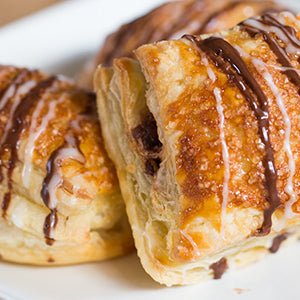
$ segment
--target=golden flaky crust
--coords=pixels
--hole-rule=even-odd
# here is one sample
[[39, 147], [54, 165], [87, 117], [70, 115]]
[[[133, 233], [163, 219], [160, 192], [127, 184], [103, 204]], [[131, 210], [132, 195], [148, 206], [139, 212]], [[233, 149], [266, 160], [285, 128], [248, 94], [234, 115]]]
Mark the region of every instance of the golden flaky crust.
[[100, 260], [124, 254], [132, 249], [131, 233], [125, 214], [124, 206], [114, 168], [104, 149], [95, 103], [95, 95], [77, 87], [70, 80], [57, 76], [49, 76], [40, 72], [7, 66], [0, 66], [0, 176], [0, 197], [1, 201], [0, 218], [0, 254], [2, 259], [21, 263], [40, 264], [66, 264]]
[[92, 87], [92, 82], [93, 74], [98, 64], [102, 64], [107, 67], [112, 65], [114, 58], [127, 57], [133, 57], [132, 50], [144, 44], [162, 40], [178, 38], [187, 33], [192, 34], [196, 34], [211, 33], [231, 28], [243, 20], [263, 13], [269, 11], [282, 11], [283, 7], [272, 1], [250, 0], [216, 0], [212, 1], [208, 0], [186, 0], [178, 1], [168, 2], [154, 9], [147, 14], [121, 27], [115, 32], [109, 35], [106, 39], [98, 54], [87, 63], [85, 68], [82, 73], [78, 77], [78, 81], [81, 86]]
[[167, 285], [193, 283], [209, 277], [219, 278], [227, 268], [248, 264], [267, 252], [276, 252], [281, 242], [298, 239], [300, 235], [300, 156], [299, 87], [300, 21], [289, 12], [278, 15], [267, 14], [258, 19], [250, 19], [233, 29], [210, 36], [187, 36], [179, 40], [166, 41], [142, 46], [135, 51], [138, 62], [128, 58], [116, 59], [113, 68], [109, 69], [99, 67], [95, 76], [95, 85], [98, 96], [98, 110], [103, 126], [103, 135], [111, 157], [115, 164], [139, 256], [146, 271], [156, 280]]

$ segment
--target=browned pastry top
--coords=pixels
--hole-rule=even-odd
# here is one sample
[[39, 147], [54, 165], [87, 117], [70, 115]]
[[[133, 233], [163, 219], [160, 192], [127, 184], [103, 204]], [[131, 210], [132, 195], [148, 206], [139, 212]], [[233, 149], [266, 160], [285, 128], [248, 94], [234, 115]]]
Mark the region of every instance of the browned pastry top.
[[[260, 18], [247, 20], [234, 30], [211, 36], [206, 39], [196, 36], [188, 36], [178, 41], [163, 42], [140, 47], [136, 53], [156, 93], [150, 100], [158, 99], [156, 104], [151, 104], [156, 118], [164, 147], [171, 145], [175, 149], [176, 180], [180, 188], [180, 206], [177, 213], [179, 230], [177, 240], [174, 247], [174, 258], [192, 260], [226, 245], [226, 240], [231, 242], [247, 232], [251, 235], [265, 235], [271, 231], [272, 217], [277, 218], [284, 213], [288, 215], [287, 222], [293, 225], [293, 217], [300, 213], [300, 194], [299, 99], [299, 67], [300, 43], [299, 20], [290, 14], [283, 14], [277, 17], [267, 14]], [[199, 230], [193, 231], [193, 226], [200, 226], [202, 220], [209, 223], [219, 233], [224, 234], [224, 239]], [[255, 210], [264, 212], [263, 221], [255, 214]], [[156, 110], [155, 105], [159, 106], [159, 115]], [[231, 231], [225, 229], [231, 225]]]
[[230, 28], [234, 26], [241, 21], [255, 15], [258, 15], [268, 11], [278, 11], [283, 9], [272, 1], [256, 1], [248, 0], [244, 1], [234, 0], [217, 0], [213, 1], [205, 0], [187, 0], [185, 1], [179, 1], [169, 2], [155, 9], [146, 15], [122, 26], [118, 31], [110, 35], [106, 40], [103, 47], [98, 56], [97, 62], [107, 66], [111, 65], [114, 58], [128, 56], [132, 56], [132, 51], [141, 45], [152, 42], [174, 38], [179, 38], [184, 34], [199, 34], [216, 32]]
[[277, 11], [282, 11], [283, 7], [272, 1], [248, 0], [244, 1], [238, 0], [186, 0], [182, 1], [175, 1], [166, 3], [156, 8], [147, 14], [129, 23], [124, 25], [118, 30], [107, 37], [101, 49], [95, 58], [87, 65], [85, 70], [79, 77], [79, 83], [85, 86], [92, 87], [92, 76], [97, 65], [111, 66], [114, 58], [125, 57], [133, 57], [132, 50], [144, 44], [168, 39], [179, 38], [184, 34], [196, 34], [211, 33], [231, 28], [243, 20], [266, 12]]

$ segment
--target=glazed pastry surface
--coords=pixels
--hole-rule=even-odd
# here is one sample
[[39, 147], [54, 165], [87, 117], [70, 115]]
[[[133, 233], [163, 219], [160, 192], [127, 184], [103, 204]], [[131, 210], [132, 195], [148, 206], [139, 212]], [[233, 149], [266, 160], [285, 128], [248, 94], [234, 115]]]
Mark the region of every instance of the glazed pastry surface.
[[36, 264], [67, 264], [105, 259], [126, 253], [132, 249], [130, 229], [126, 221], [124, 206], [114, 168], [104, 149], [98, 118], [97, 118], [94, 94], [76, 87], [73, 82], [60, 76], [50, 76], [35, 70], [0, 65], [0, 200], [1, 204], [0, 215], [0, 254], [2, 259], [14, 262]]
[[110, 155], [115, 164], [139, 256], [146, 271], [156, 280], [167, 285], [192, 283], [212, 277], [219, 278], [228, 269], [248, 264], [266, 253], [277, 251], [281, 243], [288, 243], [298, 238], [300, 233], [300, 147], [299, 92], [300, 19], [289, 13], [267, 14], [259, 18], [246, 20], [234, 29], [211, 35], [187, 35], [179, 40], [164, 41], [139, 47], [135, 52], [138, 62], [128, 58], [116, 59], [112, 68], [99, 67], [94, 78], [98, 97], [98, 110], [103, 126], [103, 135]]
[[272, 1], [248, 0], [244, 1], [238, 0], [186, 0], [178, 1], [168, 2], [156, 8], [147, 14], [121, 27], [115, 32], [111, 34], [107, 37], [98, 54], [86, 64], [85, 68], [78, 78], [79, 83], [83, 86], [92, 87], [92, 78], [97, 65], [111, 66], [114, 58], [127, 57], [134, 57], [133, 50], [144, 44], [163, 40], [176, 39], [187, 33], [192, 34], [196, 34], [211, 33], [231, 28], [243, 20], [267, 12], [283, 10], [282, 6]]

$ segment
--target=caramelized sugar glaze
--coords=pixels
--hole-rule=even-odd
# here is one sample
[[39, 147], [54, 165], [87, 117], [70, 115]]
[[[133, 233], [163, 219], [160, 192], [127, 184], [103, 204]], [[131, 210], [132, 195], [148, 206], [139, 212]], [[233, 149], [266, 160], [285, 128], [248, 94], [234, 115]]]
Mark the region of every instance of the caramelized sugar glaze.
[[[66, 223], [70, 215], [80, 213], [94, 202], [94, 209], [97, 210], [96, 198], [102, 195], [110, 196], [119, 191], [117, 179], [113, 165], [106, 155], [100, 133], [100, 127], [96, 113], [95, 100], [94, 94], [75, 87], [72, 82], [64, 78], [56, 76], [49, 76], [37, 71], [11, 67], [0, 66], [0, 151], [1, 217], [9, 222], [13, 222], [14, 214], [10, 209], [14, 210], [13, 197], [19, 194], [41, 207], [45, 206], [48, 211], [43, 224], [35, 231], [44, 233], [47, 245], [53, 245], [55, 238], [55, 230], [59, 221]], [[39, 179], [32, 177], [35, 171], [43, 179], [39, 185]], [[32, 181], [37, 181], [37, 188]], [[113, 227], [115, 220], [108, 227]]]
[[277, 171], [274, 164], [274, 151], [270, 142], [269, 131], [269, 123], [270, 123], [268, 102], [267, 98], [262, 89], [249, 70], [246, 64], [242, 59], [237, 50], [222, 38], [212, 37], [202, 41], [199, 41], [191, 36], [185, 36], [189, 39], [200, 49], [208, 54], [210, 58], [236, 85], [249, 103], [250, 108], [254, 111], [255, 117], [257, 118], [260, 138], [265, 147], [265, 155], [263, 161], [263, 166], [265, 170], [265, 184], [268, 194], [267, 198], [271, 206], [265, 211], [265, 220], [259, 232], [263, 234], [267, 234], [270, 232], [272, 225], [271, 218], [272, 214], [281, 204], [276, 187], [277, 175]]
[[[219, 129], [218, 139], [213, 143], [211, 138], [207, 141], [208, 149], [202, 149], [200, 144], [198, 149], [192, 141], [197, 138], [193, 135], [186, 135], [181, 138], [183, 147], [177, 159], [179, 170], [183, 167], [190, 166], [185, 171], [185, 179], [181, 185], [183, 191], [187, 197], [198, 199], [196, 206], [200, 209], [203, 197], [208, 197], [207, 193], [216, 191], [227, 205], [218, 205], [223, 213], [232, 205], [255, 206], [264, 208], [264, 222], [253, 234], [258, 235], [265, 235], [271, 232], [272, 224], [272, 216], [275, 211], [283, 209], [287, 220], [296, 216], [299, 212], [299, 148], [295, 134], [299, 129], [299, 107], [295, 102], [299, 97], [299, 62], [300, 48], [299, 33], [294, 27], [287, 25], [299, 24], [298, 19], [287, 13], [277, 17], [271, 14], [266, 14], [260, 18], [247, 20], [241, 23], [238, 27], [247, 40], [247, 35], [261, 41], [263, 49], [261, 54], [253, 49], [250, 53], [239, 46], [239, 41], [229, 36], [214, 35], [206, 39], [202, 39], [196, 36], [185, 36], [199, 53], [203, 64], [207, 68], [206, 72], [213, 86], [207, 91], [214, 97], [217, 104], [206, 111], [207, 120], [200, 117], [203, 124], [215, 132]], [[256, 122], [253, 118], [250, 126], [247, 116], [245, 125], [240, 124], [248, 133], [249, 141], [252, 145], [245, 152], [239, 148], [239, 137], [234, 141], [226, 134], [223, 140], [230, 153], [226, 156], [222, 150], [222, 127], [228, 134], [228, 127], [237, 118], [227, 113], [228, 107], [227, 86], [236, 87], [247, 102], [249, 107], [253, 111]], [[243, 192], [237, 193], [238, 188], [232, 188], [234, 173], [230, 159], [234, 148], [244, 156], [248, 156], [248, 162], [252, 160], [249, 155], [255, 156], [259, 153], [261, 164], [253, 161], [258, 166], [255, 173], [251, 167], [248, 172], [248, 181], [256, 189], [261, 186], [259, 194], [264, 198], [251, 200], [251, 192], [246, 196]], [[202, 182], [210, 178], [209, 174], [199, 170], [201, 175], [196, 179], [189, 173], [191, 169], [197, 168], [197, 161], [205, 156], [204, 152], [208, 154], [207, 159], [207, 164], [214, 164], [213, 170], [218, 170], [218, 164], [223, 171], [222, 180], [214, 186], [200, 188]], [[219, 148], [220, 157], [215, 162], [209, 157], [210, 145]], [[272, 68], [280, 70], [283, 76], [272, 76]], [[190, 205], [185, 211], [187, 215], [184, 219], [191, 217], [190, 213], [194, 213]], [[286, 95], [287, 90], [292, 98], [290, 103], [285, 100], [290, 98]], [[251, 142], [251, 136], [255, 136], [254, 127], [259, 138], [255, 137]], [[268, 47], [273, 55], [265, 55]], [[227, 79], [221, 79], [220, 72], [226, 75]], [[235, 199], [234, 194], [242, 196], [241, 200]], [[230, 174], [226, 184], [225, 178], [226, 172]], [[208, 97], [201, 96], [201, 101], [207, 101]], [[222, 106], [222, 110], [218, 109], [218, 99]], [[178, 109], [171, 105], [170, 112]], [[215, 65], [214, 71], [207, 61]], [[212, 117], [216, 112], [220, 118]], [[256, 175], [251, 179], [252, 170]], [[216, 122], [208, 121], [215, 118]], [[223, 88], [219, 84], [223, 81]], [[202, 153], [199, 157], [199, 148]], [[232, 142], [236, 143], [233, 148]], [[194, 129], [190, 128], [189, 133]]]

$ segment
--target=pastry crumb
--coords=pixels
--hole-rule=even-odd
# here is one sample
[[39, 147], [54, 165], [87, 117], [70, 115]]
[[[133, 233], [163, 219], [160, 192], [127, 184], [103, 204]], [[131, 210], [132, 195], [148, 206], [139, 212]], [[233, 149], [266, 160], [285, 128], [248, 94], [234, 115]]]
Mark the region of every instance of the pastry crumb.
[[251, 290], [249, 289], [244, 289], [238, 288], [234, 288], [234, 291], [238, 294], [242, 294], [243, 293], [248, 292]]

